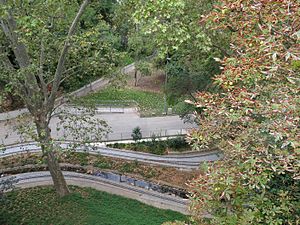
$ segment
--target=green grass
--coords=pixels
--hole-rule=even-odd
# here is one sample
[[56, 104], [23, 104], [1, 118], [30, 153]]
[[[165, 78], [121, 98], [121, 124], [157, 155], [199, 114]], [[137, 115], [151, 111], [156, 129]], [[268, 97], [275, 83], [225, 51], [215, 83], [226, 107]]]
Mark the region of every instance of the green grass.
[[[118, 89], [111, 87], [106, 88], [97, 93], [92, 94], [79, 99], [75, 102], [84, 104], [93, 105], [98, 104], [104, 101], [129, 101], [133, 100], [139, 105], [140, 111], [143, 115], [161, 115], [164, 111], [164, 98], [162, 93], [156, 93], [126, 88], [127, 89]], [[122, 103], [119, 104], [122, 105]]]
[[81, 225], [85, 224], [98, 225], [159, 225], [166, 221], [183, 220], [187, 219], [185, 215], [168, 210], [162, 210], [144, 204], [137, 201], [99, 191], [89, 188], [81, 188], [70, 186], [72, 194], [61, 199], [57, 197], [53, 189], [49, 187], [43, 187], [20, 190], [14, 192], [8, 193], [7, 198], [4, 203], [0, 201], [0, 224], [19, 225], [23, 224], [30, 225], [42, 224], [69, 225]]

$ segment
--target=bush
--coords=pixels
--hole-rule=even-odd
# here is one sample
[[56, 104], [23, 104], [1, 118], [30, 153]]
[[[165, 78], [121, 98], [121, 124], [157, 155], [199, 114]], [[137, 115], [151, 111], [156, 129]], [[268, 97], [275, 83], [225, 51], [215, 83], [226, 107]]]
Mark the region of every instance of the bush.
[[88, 153], [77, 153], [77, 158], [79, 161], [81, 166], [82, 166], [88, 165]]
[[134, 141], [137, 142], [137, 141], [142, 139], [142, 135], [141, 128], [140, 127], [136, 127], [132, 130], [132, 134], [131, 135]]
[[187, 143], [183, 137], [174, 138], [163, 141], [161, 140], [157, 140], [157, 138], [154, 134], [151, 139], [151, 141], [143, 141], [136, 143], [131, 143], [125, 144], [121, 143], [117, 143], [107, 146], [111, 146], [114, 148], [123, 148], [135, 151], [146, 152], [161, 155], [165, 153], [167, 149], [171, 149], [173, 151], [184, 151], [188, 149], [189, 151], [190, 147], [188, 143]]
[[167, 141], [167, 145], [169, 148], [176, 149], [176, 150], [184, 147], [188, 147], [189, 146], [188, 144], [183, 137], [178, 137], [180, 138], [176, 138], [168, 139]]

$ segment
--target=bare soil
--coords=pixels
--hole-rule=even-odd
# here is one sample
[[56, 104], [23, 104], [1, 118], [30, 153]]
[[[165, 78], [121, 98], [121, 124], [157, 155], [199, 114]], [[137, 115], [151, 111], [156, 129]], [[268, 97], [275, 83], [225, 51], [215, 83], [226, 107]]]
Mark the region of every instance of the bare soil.
[[136, 87], [135, 85], [134, 72], [129, 73], [129, 78], [127, 82], [127, 86], [133, 89], [141, 90], [146, 91], [158, 93], [162, 92], [165, 79], [165, 75], [163, 71], [159, 70], [157, 70], [153, 72], [151, 76], [141, 76], [139, 72], [138, 75], [138, 83]]
[[[143, 163], [129, 162], [125, 160], [84, 153], [67, 153], [69, 154], [62, 153], [60, 159], [60, 163], [66, 163], [79, 166], [83, 166], [87, 168], [87, 173], [92, 173], [100, 170], [105, 171], [111, 171], [116, 172], [134, 177], [151, 181], [158, 183], [176, 187], [186, 189], [188, 188], [187, 183], [194, 178], [195, 178], [200, 174], [200, 170], [187, 171], [181, 170], [171, 167], [166, 167]], [[0, 175], [5, 169], [5, 171], [9, 168], [15, 168], [27, 165], [45, 165], [45, 161], [40, 154], [26, 153], [28, 154], [23, 154], [4, 158], [0, 158]], [[102, 165], [110, 165], [109, 169], [98, 167]], [[27, 172], [26, 170], [21, 172]], [[130, 170], [127, 168], [130, 167]]]

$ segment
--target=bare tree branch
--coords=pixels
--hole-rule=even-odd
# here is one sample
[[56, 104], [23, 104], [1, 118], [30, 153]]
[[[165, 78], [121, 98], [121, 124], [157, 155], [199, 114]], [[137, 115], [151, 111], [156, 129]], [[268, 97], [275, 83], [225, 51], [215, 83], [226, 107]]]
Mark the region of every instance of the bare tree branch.
[[[80, 65], [76, 65], [78, 66], [75, 66], [71, 68], [68, 68], [70, 69], [64, 71], [63, 74], [63, 75], [66, 74], [68, 75], [64, 76], [65, 77], [62, 77], [60, 81], [60, 85], [67, 79], [74, 75], [76, 71], [71, 72], [73, 73], [68, 74], [69, 72], [75, 69], [80, 67]], [[47, 85], [49, 85], [53, 83], [54, 79], [53, 79], [49, 81], [48, 81]]]
[[48, 97], [47, 86], [44, 79], [43, 74], [44, 76], [44, 70], [43, 72], [44, 66], [43, 67], [44, 62], [45, 54], [44, 50], [45, 52], [43, 41], [42, 39], [41, 44], [40, 61], [39, 73], [38, 74], [40, 82], [41, 88], [43, 92], [44, 98], [44, 103], [48, 103], [47, 102]]
[[[76, 71], [71, 72], [73, 73], [68, 74], [63, 78], [60, 80], [60, 84], [61, 84], [67, 79], [74, 75], [75, 72], [76, 74]], [[73, 67], [64, 72], [64, 74], [69, 72], [75, 69], [80, 67], [81, 66], [77, 66]]]
[[74, 20], [73, 21], [68, 33], [66, 40], [59, 59], [54, 78], [51, 94], [49, 98], [49, 106], [51, 109], [54, 105], [57, 92], [61, 81], [67, 54], [69, 49], [71, 46], [70, 40], [71, 38], [74, 34], [76, 30], [77, 25], [79, 22], [80, 18], [84, 12], [86, 7], [87, 7], [90, 2], [90, 0], [85, 0], [82, 4]]
[[[29, 67], [31, 63], [30, 62], [30, 58], [27, 52], [25, 45], [19, 41], [16, 31], [17, 28], [16, 21], [12, 14], [11, 10], [8, 10], [8, 14], [7, 18], [0, 18], [0, 24], [3, 31], [5, 35], [10, 42], [12, 46], [12, 49], [16, 58], [16, 60], [18, 64], [21, 69], [25, 69]], [[24, 90], [22, 90], [22, 93], [25, 93], [23, 97], [25, 101], [27, 106], [30, 111], [35, 108], [32, 104], [33, 104], [32, 99], [33, 97], [38, 98], [39, 96], [39, 88], [37, 80], [33, 73], [29, 72], [28, 72], [24, 74], [25, 82], [22, 86]], [[6, 0], [0, 0], [0, 4], [6, 4]], [[41, 108], [38, 105], [37, 108]], [[34, 102], [37, 103], [37, 101]]]

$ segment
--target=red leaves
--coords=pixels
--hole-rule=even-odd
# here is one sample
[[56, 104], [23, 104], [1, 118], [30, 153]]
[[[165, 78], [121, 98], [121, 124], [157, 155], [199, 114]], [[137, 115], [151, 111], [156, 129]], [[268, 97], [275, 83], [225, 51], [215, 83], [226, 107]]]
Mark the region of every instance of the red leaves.
[[[229, 210], [233, 213], [241, 207], [235, 200], [242, 199], [243, 204], [249, 200], [243, 193], [250, 193], [253, 197], [263, 189], [271, 202], [280, 197], [273, 193], [269, 192], [268, 185], [272, 177], [287, 174], [291, 175], [292, 179], [299, 179], [300, 175], [299, 161], [300, 155], [299, 149], [300, 145], [299, 138], [300, 107], [299, 70], [296, 62], [300, 61], [300, 2], [284, 0], [256, 0], [252, 1], [240, 0], [224, 0], [208, 15], [203, 17], [202, 22], [213, 29], [229, 29], [233, 32], [231, 38], [231, 47], [234, 53], [231, 57], [222, 59], [223, 73], [215, 77], [215, 83], [221, 90], [217, 93], [200, 92], [196, 94], [197, 101], [196, 105], [205, 109], [200, 121], [200, 128], [194, 136], [190, 135], [191, 142], [199, 145], [216, 146], [224, 151], [225, 159], [216, 165], [209, 167], [209, 171], [193, 182], [194, 194], [199, 200], [200, 208], [209, 208], [218, 214], [218, 210], [227, 207], [220, 203], [220, 197], [229, 196], [226, 200], [233, 207]], [[257, 211], [264, 209], [252, 202]], [[232, 181], [227, 185], [221, 178], [225, 178]], [[288, 198], [293, 199], [292, 192]], [[293, 181], [289, 182], [293, 185]]]
[[[297, 41], [294, 37], [296, 32], [299, 30], [300, 16], [297, 12], [300, 10], [299, 3], [287, 1], [277, 1], [273, 0], [263, 1], [222, 1], [222, 2], [210, 15], [203, 17], [202, 21], [210, 22], [210, 26], [214, 29], [228, 28], [233, 31], [236, 31], [233, 36], [232, 48], [238, 57], [237, 60], [239, 68], [234, 68], [231, 64], [225, 63], [225, 68], [237, 77], [242, 77], [249, 71], [263, 71], [265, 74], [270, 75], [281, 69], [287, 70], [287, 66], [279, 62], [288, 59], [287, 52], [295, 57], [300, 57], [299, 46], [295, 46]], [[249, 78], [246, 76], [246, 80]]]

